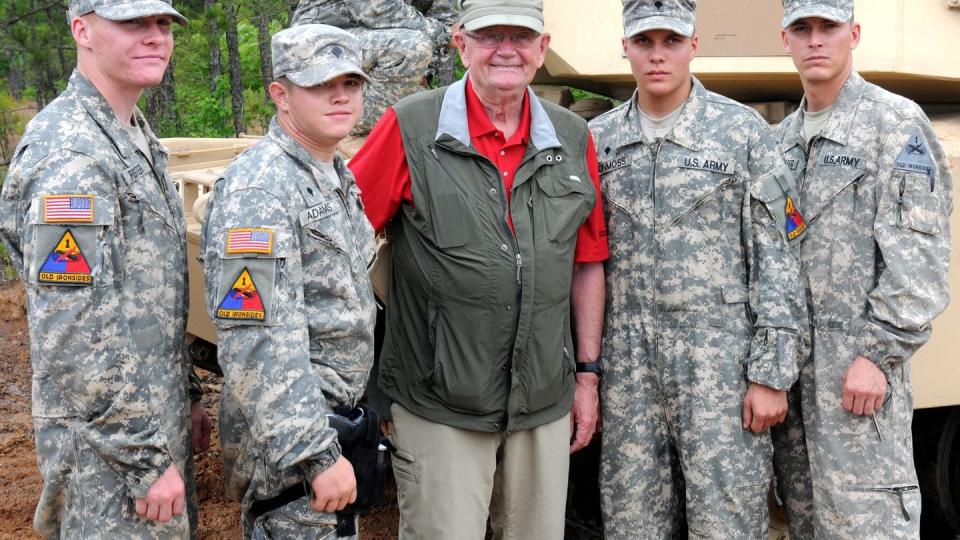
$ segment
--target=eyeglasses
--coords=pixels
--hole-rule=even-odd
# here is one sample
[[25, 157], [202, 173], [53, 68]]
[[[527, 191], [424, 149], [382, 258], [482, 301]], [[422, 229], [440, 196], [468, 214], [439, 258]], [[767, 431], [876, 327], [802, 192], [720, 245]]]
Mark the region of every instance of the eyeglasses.
[[482, 32], [478, 33], [470, 32], [463, 33], [478, 43], [481, 47], [488, 48], [499, 47], [504, 40], [509, 39], [516, 48], [527, 48], [533, 45], [533, 44], [539, 36], [536, 32], [530, 31], [519, 31], [515, 32]]

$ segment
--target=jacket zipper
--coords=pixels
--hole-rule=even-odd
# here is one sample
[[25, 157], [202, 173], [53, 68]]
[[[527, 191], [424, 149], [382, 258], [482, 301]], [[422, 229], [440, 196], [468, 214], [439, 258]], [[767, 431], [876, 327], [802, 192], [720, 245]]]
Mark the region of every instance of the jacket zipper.
[[901, 486], [849, 486], [845, 487], [845, 491], [885, 492], [892, 493], [897, 495], [902, 514], [905, 520], [909, 522], [912, 518], [905, 504], [904, 497], [904, 493], [920, 489], [915, 485], [903, 485]]
[[669, 226], [674, 226], [685, 217], [697, 209], [710, 198], [719, 191], [732, 183], [732, 179], [728, 177], [728, 178], [724, 180], [708, 193], [703, 196], [699, 199], [688, 209], [672, 220]]

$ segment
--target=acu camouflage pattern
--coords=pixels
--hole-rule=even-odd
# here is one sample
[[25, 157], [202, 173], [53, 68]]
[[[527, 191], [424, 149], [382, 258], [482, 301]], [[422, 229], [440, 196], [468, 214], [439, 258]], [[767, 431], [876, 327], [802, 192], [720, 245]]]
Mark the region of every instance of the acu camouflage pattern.
[[[822, 133], [805, 146], [800, 111], [788, 117], [776, 130], [780, 147], [799, 188], [798, 206], [810, 225], [804, 238], [791, 244], [800, 259], [805, 274], [812, 327], [812, 355], [803, 366], [799, 384], [792, 390], [790, 422], [776, 431], [779, 485], [791, 513], [791, 535], [821, 538], [918, 538], [921, 500], [913, 460], [911, 428], [913, 403], [909, 359], [930, 337], [931, 321], [945, 309], [949, 299], [947, 278], [951, 243], [950, 224], [953, 183], [946, 156], [927, 118], [915, 103], [869, 84], [854, 72], [845, 83]], [[885, 404], [874, 416], [856, 416], [841, 407], [841, 378], [858, 354], [875, 362], [886, 373], [888, 388]], [[813, 506], [803, 504], [800, 498], [813, 493]]]
[[669, 29], [681, 35], [689, 37], [693, 35], [695, 26], [696, 0], [622, 0], [623, 8], [624, 34], [628, 38], [648, 30], [657, 29]]
[[816, 17], [838, 22], [846, 22], [852, 19], [854, 12], [854, 0], [783, 0], [784, 14], [781, 27], [786, 28], [798, 20], [810, 17]]
[[457, 11], [453, 4], [454, 0], [435, 0], [424, 14], [403, 0], [300, 0], [292, 19], [292, 25], [318, 23], [344, 28], [359, 39], [363, 53], [363, 70], [373, 81], [364, 88], [364, 109], [362, 117], [353, 130], [354, 135], [367, 134], [387, 109], [403, 97], [417, 92], [435, 51], [444, 51], [451, 39], [451, 26], [457, 21]]
[[603, 343], [605, 369], [601, 399], [604, 424], [601, 460], [601, 496], [606, 538], [673, 538], [685, 503], [691, 538], [765, 538], [767, 533], [766, 495], [771, 475], [769, 433], [755, 434], [741, 428], [742, 401], [750, 381], [783, 390], [795, 382], [803, 342], [799, 332], [805, 311], [798, 265], [789, 252], [781, 218], [786, 196], [780, 186], [784, 168], [770, 129], [753, 110], [708, 91], [694, 78], [692, 91], [671, 134], [658, 141], [643, 141], [636, 97], [591, 122], [598, 152], [610, 250], [607, 272], [606, 322]]
[[271, 43], [274, 79], [285, 76], [295, 84], [304, 87], [319, 85], [342, 75], [355, 74], [370, 82], [369, 78], [363, 73], [360, 67], [362, 61], [359, 43], [353, 35], [341, 29], [327, 25], [315, 24], [305, 24], [282, 30], [273, 36]]
[[[138, 110], [134, 115], [148, 138], [153, 164], [140, 152], [119, 123], [108, 103], [88, 80], [75, 71], [66, 90], [31, 121], [17, 149], [0, 197], [0, 237], [27, 288], [33, 381], [32, 402], [38, 463], [44, 482], [33, 525], [44, 537], [97, 538], [189, 538], [196, 521], [190, 434], [188, 386], [192, 372], [185, 349], [187, 290], [185, 223], [178, 192], [165, 173], [166, 155]], [[165, 525], [135, 515], [133, 498], [140, 498], [170, 464], [176, 464], [187, 486], [187, 512]], [[89, 264], [93, 282], [88, 287], [39, 284], [38, 271], [65, 230], [71, 230]], [[42, 196], [49, 194], [91, 194], [95, 198], [93, 223], [44, 223]]]
[[[297, 483], [309, 481], [333, 464], [340, 454], [335, 430], [328, 426], [325, 414], [337, 405], [355, 406], [363, 392], [373, 360], [373, 334], [376, 306], [367, 271], [375, 253], [374, 233], [364, 214], [353, 177], [338, 156], [334, 164], [342, 180], [340, 189], [334, 189], [310, 153], [285, 133], [274, 118], [266, 138], [237, 158], [215, 185], [204, 227], [202, 246], [208, 308], [218, 328], [218, 358], [224, 374], [219, 425], [224, 458], [227, 496], [243, 502], [245, 538], [253, 534], [252, 520], [247, 511], [254, 501], [269, 499]], [[272, 279], [256, 280], [267, 312], [265, 321], [236, 321], [217, 318], [217, 307], [223, 299], [223, 285], [230, 286], [243, 268]], [[268, 228], [274, 232], [271, 254], [226, 255], [226, 236], [231, 228]], [[311, 513], [326, 527], [335, 527], [335, 515]]]
[[95, 11], [100, 16], [110, 20], [119, 21], [136, 19], [142, 17], [157, 15], [170, 15], [181, 25], [187, 25], [187, 19], [172, 7], [170, 0], [70, 0], [67, 15], [69, 20]]

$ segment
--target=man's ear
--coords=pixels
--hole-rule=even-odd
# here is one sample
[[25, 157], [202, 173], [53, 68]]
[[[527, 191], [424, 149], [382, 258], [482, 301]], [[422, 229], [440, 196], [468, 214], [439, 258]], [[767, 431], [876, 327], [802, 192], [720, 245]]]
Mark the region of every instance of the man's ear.
[[284, 85], [277, 81], [274, 81], [269, 84], [268, 88], [269, 94], [274, 103], [276, 104], [278, 111], [288, 112], [289, 108], [288, 100], [289, 94]]

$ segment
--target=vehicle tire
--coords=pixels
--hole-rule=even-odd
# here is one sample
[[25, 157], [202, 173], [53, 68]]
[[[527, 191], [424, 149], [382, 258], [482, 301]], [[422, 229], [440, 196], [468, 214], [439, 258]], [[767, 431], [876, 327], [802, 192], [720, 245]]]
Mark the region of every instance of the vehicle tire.
[[188, 346], [188, 353], [194, 366], [201, 368], [221, 376], [223, 375], [222, 371], [217, 361], [217, 347], [214, 345], [200, 338], [195, 338]]
[[924, 540], [956, 540], [960, 531], [960, 407], [915, 410], [913, 429], [914, 457], [922, 495], [921, 536]]

